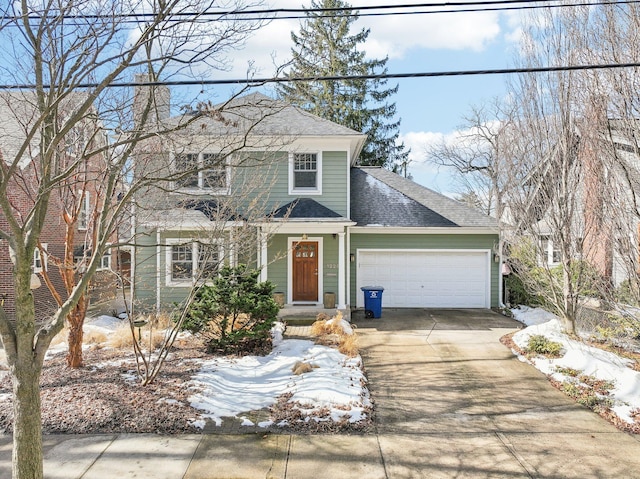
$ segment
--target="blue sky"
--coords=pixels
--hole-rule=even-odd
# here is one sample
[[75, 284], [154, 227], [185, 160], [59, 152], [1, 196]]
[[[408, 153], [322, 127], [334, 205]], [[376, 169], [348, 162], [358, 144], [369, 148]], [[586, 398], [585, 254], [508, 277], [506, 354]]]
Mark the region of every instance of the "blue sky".
[[[371, 58], [389, 57], [388, 72], [393, 73], [495, 69], [510, 67], [519, 34], [519, 22], [516, 14], [492, 12], [472, 12], [439, 14], [361, 17], [356, 24], [356, 28], [367, 27], [371, 30], [368, 42], [363, 47]], [[479, 105], [485, 100], [505, 95], [505, 77], [498, 75], [404, 79], [399, 82], [399, 92], [394, 98], [399, 115], [402, 120], [400, 133], [406, 145], [412, 148], [409, 170], [417, 182], [447, 194], [452, 194], [456, 191], [450, 175], [444, 171], [438, 171], [426, 164], [424, 151], [427, 143], [453, 134], [472, 105]], [[273, 75], [274, 65], [288, 61], [291, 47], [290, 32], [299, 30], [300, 20], [276, 20], [263, 28], [247, 41], [245, 48], [233, 54], [230, 71], [221, 76], [231, 78], [242, 78], [246, 76], [247, 65], [250, 61], [257, 69], [257, 78]], [[310, 0], [279, 0], [272, 6], [279, 8], [309, 6]], [[392, 0], [370, 0], [360, 3], [353, 0], [351, 6], [393, 4]]]

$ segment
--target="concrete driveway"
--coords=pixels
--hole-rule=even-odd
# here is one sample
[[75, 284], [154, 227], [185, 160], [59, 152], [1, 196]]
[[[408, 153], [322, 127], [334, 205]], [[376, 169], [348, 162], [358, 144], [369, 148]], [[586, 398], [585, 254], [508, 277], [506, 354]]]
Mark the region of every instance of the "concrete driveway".
[[521, 362], [498, 341], [501, 336], [520, 327], [519, 323], [487, 310], [384, 310], [383, 318], [370, 320], [355, 316], [372, 395], [377, 405], [378, 437], [387, 477], [424, 477], [431, 478], [472, 477], [619, 478], [640, 477], [640, 444], [636, 437], [621, 432], [594, 413], [579, 405], [551, 386], [545, 377], [531, 366]]

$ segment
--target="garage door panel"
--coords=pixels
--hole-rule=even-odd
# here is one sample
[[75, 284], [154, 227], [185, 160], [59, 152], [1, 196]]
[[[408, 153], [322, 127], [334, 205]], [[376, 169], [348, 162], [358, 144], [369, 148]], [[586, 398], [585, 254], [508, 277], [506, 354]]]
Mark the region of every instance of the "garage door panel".
[[489, 307], [489, 266], [487, 252], [431, 251], [407, 251], [378, 250], [374, 251], [359, 251], [357, 275], [358, 298], [357, 305], [363, 307], [363, 296], [359, 289], [361, 286], [378, 285], [385, 287], [383, 295], [383, 307], [436, 307], [481, 308]]

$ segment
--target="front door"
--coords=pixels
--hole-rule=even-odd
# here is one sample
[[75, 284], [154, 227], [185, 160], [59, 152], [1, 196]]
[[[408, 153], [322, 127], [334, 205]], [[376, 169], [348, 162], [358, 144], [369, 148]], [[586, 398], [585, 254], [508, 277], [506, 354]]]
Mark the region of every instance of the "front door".
[[293, 301], [318, 301], [318, 242], [304, 241], [293, 244], [293, 269], [292, 273], [293, 291]]

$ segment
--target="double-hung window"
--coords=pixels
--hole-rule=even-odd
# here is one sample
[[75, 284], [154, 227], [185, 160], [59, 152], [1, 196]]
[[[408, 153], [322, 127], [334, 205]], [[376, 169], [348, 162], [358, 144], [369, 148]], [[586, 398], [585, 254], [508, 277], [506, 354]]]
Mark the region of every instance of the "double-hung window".
[[81, 192], [81, 203], [80, 208], [78, 214], [77, 225], [78, 229], [82, 230], [86, 230], [88, 228], [90, 215], [90, 195], [88, 191], [83, 191], [85, 192]]
[[291, 153], [289, 159], [289, 194], [321, 194], [321, 156], [317, 153]]
[[174, 155], [174, 173], [176, 176], [175, 184], [177, 188], [184, 189], [197, 189], [220, 194], [227, 194], [229, 183], [229, 168], [223, 154], [215, 153], [182, 153]]
[[97, 268], [100, 270], [110, 270], [111, 268], [111, 250], [107, 249], [101, 258], [100, 266]]
[[180, 240], [169, 240], [167, 247], [167, 284], [172, 285], [188, 285], [192, 284], [194, 280], [199, 280], [206, 281], [216, 276], [223, 260], [223, 249], [221, 243], [216, 242], [212, 243], [196, 241], [185, 242]]
[[542, 236], [541, 239], [541, 259], [543, 263], [551, 265], [560, 263], [561, 259], [561, 251], [557, 244], [553, 242], [549, 236]]

